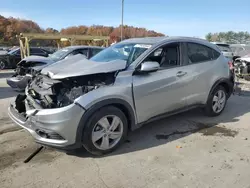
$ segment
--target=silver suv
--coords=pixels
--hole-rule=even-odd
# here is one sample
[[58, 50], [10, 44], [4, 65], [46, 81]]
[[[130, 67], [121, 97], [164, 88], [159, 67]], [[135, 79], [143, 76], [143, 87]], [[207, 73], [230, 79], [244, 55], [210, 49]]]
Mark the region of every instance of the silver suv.
[[142, 38], [125, 40], [110, 47], [97, 54], [89, 60], [85, 59], [80, 60], [71, 58], [70, 63], [65, 61], [51, 65], [43, 69], [40, 75], [35, 78], [27, 87], [24, 95], [18, 95], [14, 104], [9, 106], [9, 115], [15, 123], [28, 130], [38, 143], [62, 149], [69, 149], [84, 146], [91, 154], [100, 155], [108, 153], [116, 149], [126, 138], [129, 131], [133, 130], [150, 121], [188, 110], [195, 107], [202, 107], [208, 116], [217, 116], [224, 110], [227, 101], [233, 90], [233, 82], [226, 58], [221, 53], [217, 46], [204, 40], [182, 37], [156, 37], [154, 38]]

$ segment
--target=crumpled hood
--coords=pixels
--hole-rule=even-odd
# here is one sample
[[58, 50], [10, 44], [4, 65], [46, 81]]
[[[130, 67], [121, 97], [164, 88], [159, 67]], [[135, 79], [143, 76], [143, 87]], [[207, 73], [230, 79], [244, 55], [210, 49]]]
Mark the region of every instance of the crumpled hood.
[[71, 58], [66, 59], [55, 63], [51, 65], [44, 68], [41, 72], [42, 74], [47, 75], [51, 78], [54, 79], [61, 79], [69, 77], [81, 76], [86, 75], [101, 73], [105, 73], [112, 72], [124, 69], [126, 68], [126, 61], [122, 60], [118, 60], [107, 62], [97, 62], [91, 61], [81, 56], [76, 55]]

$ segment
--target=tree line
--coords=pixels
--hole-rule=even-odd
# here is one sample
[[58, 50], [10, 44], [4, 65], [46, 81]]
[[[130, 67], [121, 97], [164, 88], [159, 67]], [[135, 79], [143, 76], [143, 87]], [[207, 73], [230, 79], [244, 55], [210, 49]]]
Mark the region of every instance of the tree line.
[[[80, 35], [103, 36], [110, 36], [110, 42], [119, 41], [120, 39], [120, 27], [104, 26], [101, 25], [85, 26], [86, 25], [67, 27], [69, 28], [64, 28], [59, 31], [55, 29], [51, 28], [43, 29], [38, 24], [31, 20], [16, 19], [12, 17], [6, 18], [0, 15], [0, 45], [19, 45], [16, 35], [23, 33], [53, 33], [73, 35]], [[124, 25], [123, 29], [123, 33], [124, 39], [134, 37], [145, 37], [164, 36], [164, 34], [151, 30], [147, 30], [146, 28], [142, 28]], [[38, 45], [45, 46], [56, 45], [55, 41], [44, 41], [41, 40], [37, 41], [30, 41], [34, 45]], [[82, 42], [78, 41], [78, 44], [84, 44], [83, 40]]]
[[238, 43], [242, 43], [247, 44], [245, 43], [250, 43], [250, 34], [247, 32], [242, 32], [244, 31], [238, 32], [228, 31], [228, 32], [210, 33], [209, 32], [206, 36], [206, 40], [210, 41], [211, 42], [225, 42], [231, 44]]

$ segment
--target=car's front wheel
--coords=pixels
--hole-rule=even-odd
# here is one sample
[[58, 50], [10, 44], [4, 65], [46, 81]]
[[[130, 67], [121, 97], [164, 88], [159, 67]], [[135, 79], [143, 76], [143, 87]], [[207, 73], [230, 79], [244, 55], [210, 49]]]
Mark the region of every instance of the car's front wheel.
[[225, 107], [227, 102], [228, 96], [227, 98], [227, 93], [224, 87], [222, 86], [218, 86], [212, 91], [208, 98], [207, 105], [206, 103], [205, 111], [208, 116], [217, 116], [221, 114]]
[[113, 106], [108, 106], [103, 108], [102, 108], [94, 113], [90, 118], [84, 129], [83, 136], [82, 140], [83, 144], [87, 151], [94, 155], [101, 155], [109, 153], [113, 151], [123, 143], [127, 136], [128, 128], [128, 122], [126, 117], [123, 112], [119, 109]]

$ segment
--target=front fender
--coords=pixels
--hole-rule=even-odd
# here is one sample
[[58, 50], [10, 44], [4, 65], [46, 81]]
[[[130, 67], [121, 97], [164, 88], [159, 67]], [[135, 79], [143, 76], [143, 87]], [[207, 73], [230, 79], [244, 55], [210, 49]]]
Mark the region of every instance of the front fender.
[[114, 85], [101, 87], [95, 90], [89, 92], [81, 96], [75, 100], [75, 102], [87, 110], [96, 104], [101, 102], [104, 101], [111, 101], [114, 99], [115, 99], [127, 102], [134, 110], [133, 100], [131, 83], [127, 85]]

